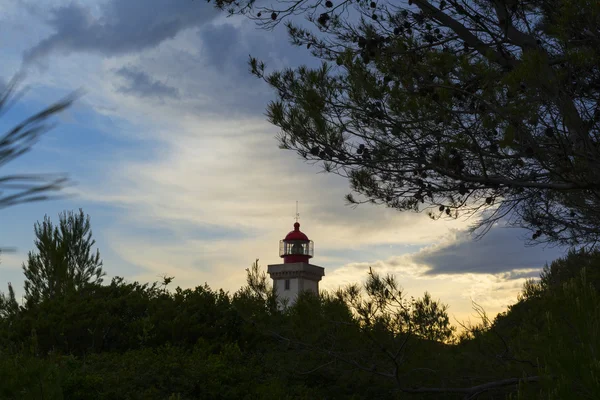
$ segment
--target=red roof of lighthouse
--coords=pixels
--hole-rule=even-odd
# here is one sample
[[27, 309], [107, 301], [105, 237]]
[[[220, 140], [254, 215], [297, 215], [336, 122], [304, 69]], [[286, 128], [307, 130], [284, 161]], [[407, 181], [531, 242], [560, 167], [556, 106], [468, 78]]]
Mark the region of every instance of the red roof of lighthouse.
[[300, 226], [300, 225], [297, 221], [294, 225], [294, 230], [288, 233], [285, 238], [284, 240], [288, 241], [289, 240], [296, 240], [309, 241], [308, 237], [302, 232], [299, 230]]

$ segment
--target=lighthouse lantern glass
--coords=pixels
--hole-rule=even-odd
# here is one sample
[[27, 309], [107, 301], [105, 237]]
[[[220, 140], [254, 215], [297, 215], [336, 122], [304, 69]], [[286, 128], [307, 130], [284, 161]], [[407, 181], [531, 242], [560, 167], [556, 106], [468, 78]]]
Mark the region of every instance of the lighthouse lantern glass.
[[314, 253], [314, 246], [312, 241], [292, 240], [281, 240], [280, 243], [280, 257], [291, 255], [302, 255], [312, 257]]

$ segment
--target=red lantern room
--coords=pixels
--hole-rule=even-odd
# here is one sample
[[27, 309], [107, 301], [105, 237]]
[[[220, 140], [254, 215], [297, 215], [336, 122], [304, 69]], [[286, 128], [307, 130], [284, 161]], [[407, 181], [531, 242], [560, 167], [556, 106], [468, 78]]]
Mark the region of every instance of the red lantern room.
[[308, 263], [309, 259], [313, 257], [314, 249], [313, 241], [308, 239], [308, 238], [304, 233], [300, 231], [300, 225], [297, 221], [294, 225], [294, 230], [288, 233], [284, 240], [280, 240], [279, 254], [283, 259], [284, 264], [301, 262]]

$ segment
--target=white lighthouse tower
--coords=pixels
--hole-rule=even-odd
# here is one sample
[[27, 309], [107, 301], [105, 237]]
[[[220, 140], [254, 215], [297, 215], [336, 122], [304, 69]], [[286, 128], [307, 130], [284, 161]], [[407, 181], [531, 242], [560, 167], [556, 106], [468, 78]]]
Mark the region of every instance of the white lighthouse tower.
[[300, 230], [300, 225], [297, 221], [294, 225], [294, 230], [288, 233], [284, 239], [280, 241], [279, 250], [279, 256], [284, 259], [282, 264], [268, 265], [267, 272], [273, 280], [273, 285], [276, 291], [280, 304], [284, 303], [291, 305], [295, 302], [299, 294], [304, 291], [310, 291], [317, 295], [319, 294], [319, 282], [324, 275], [324, 268], [308, 263], [313, 256], [314, 250], [313, 242]]

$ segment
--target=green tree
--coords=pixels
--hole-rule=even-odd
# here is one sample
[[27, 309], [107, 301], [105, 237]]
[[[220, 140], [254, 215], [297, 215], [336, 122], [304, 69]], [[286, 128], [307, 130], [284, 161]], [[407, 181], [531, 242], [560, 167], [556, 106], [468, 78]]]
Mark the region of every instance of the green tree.
[[541, 384], [535, 392], [521, 387], [521, 398], [565, 399], [570, 398], [599, 398], [600, 384], [596, 377], [600, 367], [597, 360], [600, 343], [599, 335], [600, 321], [598, 274], [600, 259], [597, 252], [573, 251], [563, 257], [555, 260], [544, 268], [540, 280], [526, 282], [518, 302], [510, 306], [506, 312], [498, 315], [491, 326], [470, 344], [488, 348], [488, 359], [503, 360], [521, 368], [521, 375], [539, 374]]
[[37, 252], [29, 251], [27, 262], [22, 265], [25, 276], [25, 298], [28, 303], [34, 303], [80, 289], [89, 284], [100, 284], [105, 274], [102, 269], [102, 263], [98, 249], [94, 254], [92, 248], [95, 244], [90, 225], [90, 217], [85, 215], [80, 208], [78, 215], [71, 211], [59, 214], [59, 225], [55, 227], [49, 217], [45, 215], [43, 223], [37, 222], [34, 227], [36, 237], [35, 244]]
[[583, 269], [587, 268], [587, 281], [596, 288], [595, 289], [600, 291], [600, 269], [595, 267], [600, 265], [600, 250], [588, 251], [582, 249], [578, 251], [572, 250], [564, 257], [553, 261], [549, 264], [545, 265], [541, 274], [539, 285], [541, 290], [546, 290], [552, 287], [559, 287], [568, 282], [574, 278], [579, 278]]
[[259, 310], [249, 311], [253, 308], [258, 308], [262, 312], [266, 312], [266, 315], [276, 314], [278, 305], [276, 292], [265, 270], [262, 269], [259, 263], [259, 259], [252, 263], [251, 267], [246, 269], [247, 277], [246, 282], [246, 286], [242, 287], [234, 296], [234, 298], [243, 300], [239, 302], [239, 307], [251, 307], [247, 310], [239, 310], [244, 314], [250, 315], [255, 314]]
[[445, 342], [451, 339], [455, 330], [450, 324], [449, 317], [447, 311], [449, 306], [438, 301], [433, 301], [429, 293], [426, 291], [423, 297], [414, 301], [411, 312], [411, 320], [414, 326], [415, 333], [422, 338], [435, 341]]
[[[250, 58], [251, 71], [275, 89], [279, 99], [268, 106], [268, 120], [281, 128], [281, 147], [296, 151], [303, 159], [322, 162], [325, 170], [348, 178], [358, 198], [348, 194], [349, 203], [373, 202], [401, 210], [428, 211], [432, 218], [465, 216], [488, 210], [472, 229], [482, 235], [498, 220], [506, 217], [510, 224], [531, 230], [533, 242], [595, 246], [600, 238], [600, 73], [600, 2], [587, 0], [514, 0], [510, 1], [422, 0], [392, 1], [379, 0], [279, 1], [273, 5], [252, 0], [215, 0], [217, 7], [249, 16], [265, 28], [273, 28], [284, 20], [292, 43], [307, 48], [323, 65], [318, 68], [302, 67], [267, 73], [263, 62]], [[318, 29], [291, 21], [288, 17], [303, 15]]]
[[8, 286], [8, 295], [4, 294], [5, 293], [0, 293], [0, 318], [9, 318], [15, 315], [19, 312], [19, 306], [15, 296], [15, 293], [11, 283], [9, 281]]
[[[587, 268], [583, 267], [579, 275], [568, 280], [561, 286], [548, 291], [551, 295], [546, 296], [546, 317], [545, 332], [547, 347], [540, 357], [543, 363], [541, 368], [545, 376], [545, 386], [548, 394], [543, 398], [554, 399], [576, 398], [581, 399], [594, 399], [600, 397], [600, 382], [597, 377], [600, 372], [600, 365], [597, 354], [600, 350], [600, 298], [598, 290], [587, 279]], [[595, 268], [599, 267], [597, 258], [592, 263]]]

